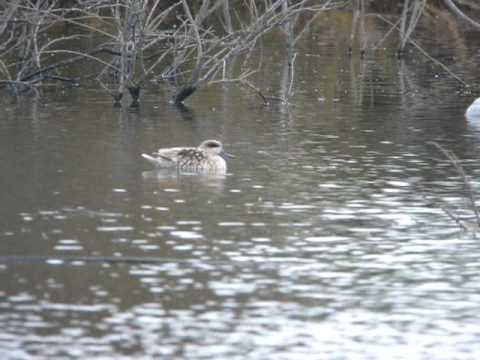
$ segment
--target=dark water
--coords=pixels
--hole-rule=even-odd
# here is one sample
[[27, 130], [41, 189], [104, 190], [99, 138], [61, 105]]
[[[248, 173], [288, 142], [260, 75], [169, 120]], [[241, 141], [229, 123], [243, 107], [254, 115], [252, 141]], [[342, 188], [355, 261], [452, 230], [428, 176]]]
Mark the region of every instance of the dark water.
[[[94, 87], [48, 92], [42, 97], [13, 98], [2, 96], [0, 119], [0, 155], [2, 202], [0, 209], [0, 348], [3, 359], [120, 359], [124, 358], [171, 359], [476, 359], [480, 353], [480, 242], [470, 233], [462, 232], [440, 207], [445, 206], [465, 217], [472, 216], [462, 194], [461, 179], [430, 142], [435, 140], [460, 157], [478, 195], [480, 128], [464, 119], [463, 112], [475, 95], [459, 91], [459, 83], [414, 51], [404, 63], [396, 60], [391, 42], [363, 59], [347, 56], [349, 25], [334, 32], [335, 18], [314, 24], [298, 47], [294, 107], [277, 104], [265, 108], [247, 89], [217, 86], [197, 92], [188, 103], [192, 112], [181, 113], [168, 104], [168, 91], [148, 90], [138, 112], [112, 108], [109, 97]], [[225, 178], [152, 173], [139, 154], [161, 147], [197, 144], [207, 138], [219, 138], [235, 157]], [[476, 82], [479, 42], [472, 33], [460, 32], [455, 40], [439, 24], [438, 29], [423, 29], [422, 45], [467, 82]], [[259, 87], [278, 95], [284, 81], [285, 61], [280, 39], [275, 38], [265, 44], [269, 65], [256, 80]], [[147, 257], [156, 259], [155, 263], [86, 261], [79, 257]], [[382, 25], [373, 23], [369, 32], [373, 40], [383, 37]]]

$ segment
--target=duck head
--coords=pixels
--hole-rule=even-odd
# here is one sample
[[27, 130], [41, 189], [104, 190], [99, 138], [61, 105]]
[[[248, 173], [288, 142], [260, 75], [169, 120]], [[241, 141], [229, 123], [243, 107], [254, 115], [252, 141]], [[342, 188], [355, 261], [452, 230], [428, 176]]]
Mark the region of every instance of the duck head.
[[209, 155], [207, 156], [220, 156], [226, 159], [227, 158], [234, 158], [234, 156], [224, 151], [223, 146], [223, 145], [220, 141], [216, 140], [204, 140], [199, 146], [200, 149], [204, 151]]

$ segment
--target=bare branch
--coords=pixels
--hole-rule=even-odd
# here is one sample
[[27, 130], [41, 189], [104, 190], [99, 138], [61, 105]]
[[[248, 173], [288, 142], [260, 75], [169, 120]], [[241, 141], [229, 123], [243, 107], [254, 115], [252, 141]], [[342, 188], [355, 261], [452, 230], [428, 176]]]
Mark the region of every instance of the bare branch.
[[474, 27], [478, 29], [480, 29], [480, 24], [469, 17], [458, 8], [452, 0], [444, 0], [445, 5], [454, 13], [462, 19]]

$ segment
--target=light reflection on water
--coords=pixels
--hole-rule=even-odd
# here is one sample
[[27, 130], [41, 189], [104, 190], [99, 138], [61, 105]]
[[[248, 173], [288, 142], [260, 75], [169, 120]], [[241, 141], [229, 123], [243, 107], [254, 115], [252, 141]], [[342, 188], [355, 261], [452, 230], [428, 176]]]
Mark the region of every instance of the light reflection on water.
[[[147, 93], [139, 114], [109, 108], [95, 89], [86, 94], [50, 94], [45, 103], [32, 99], [28, 107], [5, 104], [6, 112], [0, 115], [0, 160], [3, 170], [0, 184], [5, 191], [0, 217], [1, 255], [50, 255], [51, 259], [16, 258], [0, 263], [0, 349], [5, 359], [68, 358], [270, 359], [384, 359], [386, 351], [390, 359], [470, 359], [480, 352], [479, 306], [480, 300], [480, 245], [472, 234], [461, 232], [438, 205], [448, 206], [463, 216], [471, 216], [462, 194], [462, 181], [428, 141], [437, 140], [457, 153], [469, 174], [478, 174], [479, 130], [464, 121], [460, 97], [452, 95], [453, 84], [445, 79], [431, 87], [431, 70], [420, 69], [410, 64], [400, 66], [404, 81], [390, 68], [399, 66], [389, 57], [357, 64], [358, 59], [336, 58], [327, 51], [320, 56], [298, 57], [298, 81], [297, 106], [290, 109], [257, 106], [254, 98], [238, 89], [224, 88], [220, 100], [217, 89], [202, 91], [191, 100], [192, 112], [179, 114], [166, 103], [159, 103], [159, 94]], [[139, 155], [162, 146], [195, 145], [205, 138], [219, 138], [237, 158], [230, 162], [228, 176], [214, 177], [151, 171]], [[81, 256], [148, 257], [157, 260], [148, 264], [88, 261]], [[278, 69], [274, 68], [266, 75], [273, 84]], [[338, 73], [332, 82], [332, 63]], [[473, 179], [474, 190], [478, 194], [478, 183]]]

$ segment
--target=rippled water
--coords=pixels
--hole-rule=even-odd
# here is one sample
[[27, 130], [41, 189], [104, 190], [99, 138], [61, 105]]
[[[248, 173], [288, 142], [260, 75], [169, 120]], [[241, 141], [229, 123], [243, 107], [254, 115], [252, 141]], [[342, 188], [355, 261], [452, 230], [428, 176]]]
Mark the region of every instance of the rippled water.
[[[295, 106], [274, 105], [264, 108], [251, 92], [233, 87], [213, 87], [199, 92], [189, 102], [190, 112], [178, 112], [168, 104], [166, 93], [148, 90], [139, 112], [111, 108], [110, 98], [94, 87], [47, 93], [41, 98], [1, 98], [0, 151], [2, 202], [0, 209], [0, 348], [3, 359], [64, 358], [271, 359], [475, 359], [480, 352], [480, 244], [473, 234], [461, 231], [440, 207], [446, 206], [463, 216], [472, 217], [462, 193], [461, 179], [430, 142], [434, 140], [456, 153], [472, 178], [473, 190], [478, 194], [480, 128], [464, 119], [463, 111], [475, 95], [462, 93], [453, 79], [415, 54], [403, 64], [396, 60], [393, 49], [379, 51], [363, 60], [346, 56], [349, 32], [333, 34], [327, 24], [314, 26], [298, 49]], [[159, 147], [197, 144], [207, 138], [219, 138], [236, 157], [229, 165], [229, 173], [222, 177], [183, 175], [153, 172], [139, 155]], [[453, 70], [469, 82], [475, 82], [475, 40], [454, 47], [426, 32], [423, 41], [431, 52], [444, 61], [457, 58]], [[271, 46], [272, 65], [258, 84], [264, 88], [279, 89], [284, 62], [281, 50]]]

